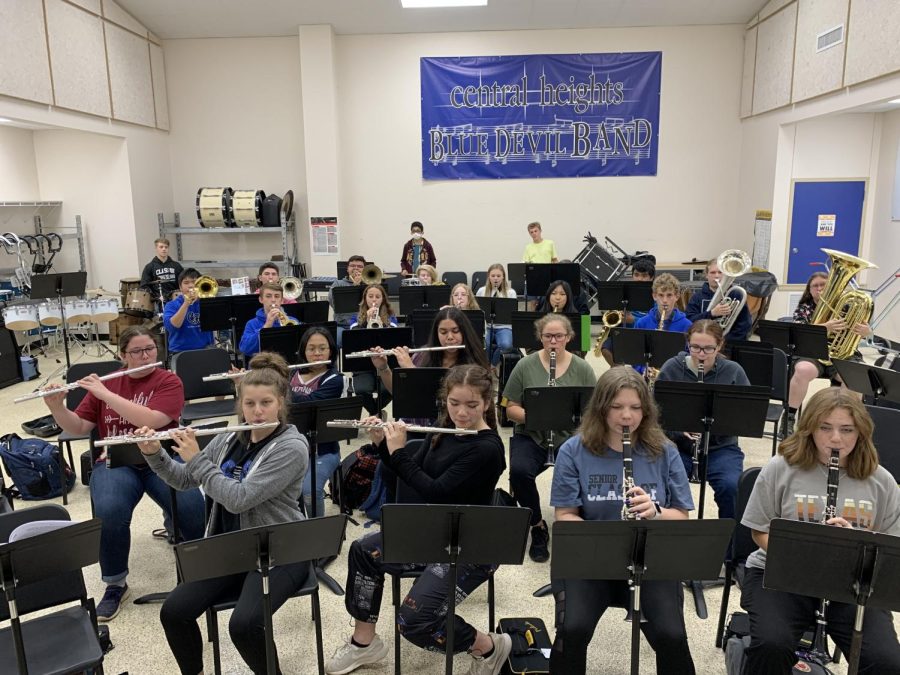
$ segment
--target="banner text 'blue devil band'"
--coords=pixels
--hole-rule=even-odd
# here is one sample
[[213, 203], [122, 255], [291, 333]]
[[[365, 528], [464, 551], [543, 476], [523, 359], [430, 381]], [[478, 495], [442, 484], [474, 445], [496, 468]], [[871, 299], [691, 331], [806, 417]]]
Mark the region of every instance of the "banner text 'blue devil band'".
[[657, 175], [661, 68], [662, 52], [538, 55], [514, 56], [424, 58], [420, 59], [422, 104], [422, 155], [424, 180]]

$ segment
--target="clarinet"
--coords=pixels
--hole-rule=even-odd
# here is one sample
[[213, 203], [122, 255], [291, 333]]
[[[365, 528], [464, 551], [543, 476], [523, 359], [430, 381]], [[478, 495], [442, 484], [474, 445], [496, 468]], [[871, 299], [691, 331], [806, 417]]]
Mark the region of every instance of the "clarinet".
[[[702, 434], [700, 439], [694, 440], [692, 450], [692, 465], [691, 474], [689, 478], [689, 483], [700, 483], [699, 472], [699, 459], [700, 445], [702, 441]], [[697, 365], [698, 375], [698, 382], [703, 385], [704, 379], [704, 363], [700, 361]]]
[[629, 511], [628, 502], [628, 494], [630, 490], [634, 488], [632, 451], [630, 439], [630, 427], [623, 427], [622, 436], [623, 476], [623, 504], [621, 516], [623, 520], [633, 520], [640, 519], [640, 515]]
[[[551, 349], [549, 353], [549, 378], [547, 386], [552, 387], [558, 387], [556, 377], [557, 360], [556, 349]], [[545, 467], [555, 466], [555, 456], [553, 440], [553, 431], [550, 429], [548, 441], [548, 453], [545, 462]]]

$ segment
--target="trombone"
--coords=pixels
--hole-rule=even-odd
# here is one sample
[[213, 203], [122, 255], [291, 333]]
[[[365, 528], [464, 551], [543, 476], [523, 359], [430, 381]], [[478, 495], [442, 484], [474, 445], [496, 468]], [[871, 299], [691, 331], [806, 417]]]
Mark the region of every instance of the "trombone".
[[212, 298], [217, 296], [219, 284], [212, 276], [205, 275], [196, 279], [195, 286], [197, 297], [201, 299]]

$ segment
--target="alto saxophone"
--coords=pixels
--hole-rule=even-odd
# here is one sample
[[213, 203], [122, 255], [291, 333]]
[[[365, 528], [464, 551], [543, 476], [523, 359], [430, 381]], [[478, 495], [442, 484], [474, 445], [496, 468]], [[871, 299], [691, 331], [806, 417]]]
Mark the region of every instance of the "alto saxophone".
[[640, 515], [629, 510], [629, 491], [634, 488], [632, 451], [630, 439], [630, 427], [623, 427], [622, 434], [623, 475], [623, 505], [621, 514], [622, 520], [635, 520], [640, 519]]

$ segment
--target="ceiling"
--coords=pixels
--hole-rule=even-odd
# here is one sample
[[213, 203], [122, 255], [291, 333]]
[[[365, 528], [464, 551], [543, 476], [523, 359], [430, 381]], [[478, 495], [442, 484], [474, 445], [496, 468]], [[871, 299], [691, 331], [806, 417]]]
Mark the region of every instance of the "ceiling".
[[583, 28], [651, 26], [745, 24], [766, 4], [765, 0], [489, 0], [488, 7], [433, 9], [402, 9], [399, 0], [116, 0], [126, 9], [160, 38], [244, 37], [296, 35], [298, 25], [331, 24], [337, 34], [368, 34]]

